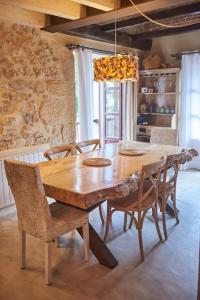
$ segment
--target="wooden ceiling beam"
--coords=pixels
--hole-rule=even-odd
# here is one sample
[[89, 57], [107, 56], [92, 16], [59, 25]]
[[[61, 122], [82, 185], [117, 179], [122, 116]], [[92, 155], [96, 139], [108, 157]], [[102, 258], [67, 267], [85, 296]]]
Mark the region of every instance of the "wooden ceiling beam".
[[[58, 1], [52, 0], [9, 0], [9, 5], [12, 5], [16, 7], [21, 8], [28, 10], [56, 16], [61, 17], [72, 20], [79, 19], [86, 16], [86, 7], [78, 3], [76, 3], [66, 0], [56, 0]], [[0, 3], [5, 3], [5, 1], [4, 0], [0, 0]]]
[[84, 5], [98, 9], [104, 11], [109, 11], [114, 9], [114, 0], [71, 0], [71, 1]]
[[40, 28], [46, 26], [50, 24], [50, 20], [49, 16], [42, 13], [36, 12], [28, 11], [19, 7], [15, 7], [4, 3], [5, 4], [0, 3], [0, 11], [2, 12], [0, 15], [0, 20], [7, 21], [20, 24], [23, 25], [35, 27]]
[[177, 34], [184, 33], [200, 29], [200, 23], [196, 23], [194, 24], [180, 27], [165, 29], [159, 30], [155, 30], [150, 32], [146, 32], [138, 34], [134, 34], [134, 39], [137, 41], [145, 39], [145, 40], [151, 38], [157, 38], [157, 37], [173, 35]]
[[[83, 19], [56, 25], [44, 28], [44, 30], [51, 32], [62, 32], [63, 30], [64, 29], [70, 31], [81, 27], [88, 26], [93, 24], [97, 24], [105, 22], [112, 22], [115, 18], [115, 12], [113, 11], [112, 11], [84, 18]], [[150, 13], [154, 11], [159, 11], [169, 9], [169, 7], [172, 9], [178, 7], [191, 3], [199, 2], [200, 1], [188, 0], [154, 0], [144, 3], [138, 4], [138, 8], [145, 13]], [[132, 16], [139, 16], [139, 13], [132, 7], [134, 6], [128, 6], [130, 7], [121, 8], [116, 11], [116, 14], [117, 18], [120, 18]]]
[[[154, 19], [155, 20], [160, 20], [165, 18], [169, 18], [186, 14], [190, 14], [198, 12], [200, 9], [200, 3], [195, 3], [187, 5], [186, 5], [179, 7], [174, 8], [168, 7], [166, 10], [162, 11], [154, 12], [148, 14], [149, 17]], [[130, 18], [125, 20], [119, 21], [117, 23], [117, 29], [122, 29], [127, 27], [132, 26], [146, 22], [148, 22], [143, 16], [139, 16], [139, 17]], [[101, 26], [101, 29], [106, 32], [115, 30], [115, 23], [113, 22], [108, 24]]]
[[[70, 34], [85, 38], [94, 40], [108, 43], [113, 44], [115, 43], [115, 37], [114, 33], [107, 33], [103, 32], [100, 28], [101, 27], [97, 25], [95, 26], [81, 28], [72, 32], [71, 30]], [[140, 41], [135, 40], [133, 35], [127, 34], [128, 33], [117, 32], [117, 45], [132, 48], [143, 50], [151, 50], [152, 44], [152, 40], [148, 39], [144, 39]]]

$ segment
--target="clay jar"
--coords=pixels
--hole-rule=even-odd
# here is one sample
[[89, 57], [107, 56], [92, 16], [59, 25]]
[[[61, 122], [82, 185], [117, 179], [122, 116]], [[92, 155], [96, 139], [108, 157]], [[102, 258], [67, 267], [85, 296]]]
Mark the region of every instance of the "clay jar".
[[148, 105], [146, 103], [142, 103], [141, 105], [140, 103], [140, 113], [147, 113], [148, 111]]

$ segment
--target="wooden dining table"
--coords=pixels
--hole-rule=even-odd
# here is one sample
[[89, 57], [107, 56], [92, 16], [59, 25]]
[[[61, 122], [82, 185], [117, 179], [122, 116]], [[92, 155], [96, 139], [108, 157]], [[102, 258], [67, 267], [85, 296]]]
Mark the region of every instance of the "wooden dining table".
[[[176, 146], [160, 145], [129, 141], [122, 141], [118, 144], [106, 144], [100, 149], [64, 158], [60, 158], [55, 160], [39, 163], [42, 182], [47, 196], [55, 199], [63, 203], [85, 210], [89, 212], [96, 208], [102, 201], [125, 197], [132, 190], [137, 189], [137, 181], [139, 173], [144, 165], [158, 161], [168, 155], [173, 154], [180, 153], [182, 149]], [[101, 264], [110, 268], [114, 268], [118, 264], [117, 260], [94, 229], [89, 223], [90, 247], [93, 253]], [[82, 162], [88, 158], [105, 158], [110, 159], [111, 165], [103, 167], [86, 166]], [[135, 156], [129, 156], [118, 153], [125, 149], [132, 149], [145, 152], [143, 155]], [[81, 227], [77, 230], [82, 235]]]

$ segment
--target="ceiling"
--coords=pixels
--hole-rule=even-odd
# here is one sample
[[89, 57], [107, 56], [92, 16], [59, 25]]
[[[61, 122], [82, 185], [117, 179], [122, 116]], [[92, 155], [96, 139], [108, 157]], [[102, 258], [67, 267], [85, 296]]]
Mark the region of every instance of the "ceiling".
[[[115, 36], [114, 32], [115, 26], [114, 20], [115, 16], [114, 7], [114, 0], [27, 0], [0, 0], [0, 4], [1, 10], [6, 12], [1, 17], [18, 19], [30, 23], [27, 25], [35, 25], [45, 30], [53, 33], [58, 32], [73, 35], [84, 38], [113, 44], [115, 40]], [[200, 29], [200, 0], [134, 0], [140, 10], [153, 19], [169, 25], [180, 25], [180, 27], [168, 28], [153, 24], [140, 15], [131, 4], [129, 0], [116, 0], [116, 4], [118, 8], [116, 12], [117, 20], [117, 44], [126, 47], [144, 50], [150, 50], [152, 45], [152, 39], [157, 37], [176, 34]]]
[[[119, 8], [126, 6], [130, 4], [129, 0], [0, 0], [0, 7], [2, 12], [4, 11], [7, 16], [9, 10], [13, 15], [14, 19], [16, 14], [20, 17], [20, 10], [22, 18], [25, 12], [31, 16], [30, 12], [34, 12], [35, 17], [38, 13], [38, 16], [45, 15], [49, 21], [49, 25], [52, 23], [74, 20], [101, 13], [113, 10], [116, 2], [116, 7]], [[135, 0], [136, 3], [148, 2], [152, 0]]]
[[[161, 22], [167, 25], [175, 25], [175, 28], [168, 28], [157, 25], [147, 20], [137, 12], [133, 6], [126, 7], [118, 9], [116, 13], [117, 17], [117, 44], [123, 46], [143, 50], [151, 50], [153, 38], [169, 35], [174, 35], [180, 33], [187, 32], [200, 29], [200, 1], [188, 0], [156, 0], [147, 2], [138, 4], [137, 7], [153, 19]], [[50, 26], [44, 29], [50, 32], [59, 32], [74, 35], [81, 37], [109, 43], [115, 43], [115, 21], [114, 23], [115, 14], [114, 10], [109, 12], [87, 17], [79, 20]]]

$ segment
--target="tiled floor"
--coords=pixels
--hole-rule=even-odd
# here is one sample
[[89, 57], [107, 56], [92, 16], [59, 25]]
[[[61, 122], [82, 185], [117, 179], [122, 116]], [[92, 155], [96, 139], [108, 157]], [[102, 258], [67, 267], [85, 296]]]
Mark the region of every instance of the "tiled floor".
[[[90, 262], [84, 263], [82, 241], [77, 232], [73, 232], [61, 238], [61, 248], [53, 248], [54, 280], [53, 286], [48, 287], [44, 284], [43, 251], [42, 243], [38, 240], [31, 237], [28, 238], [27, 253], [27, 269], [22, 271], [18, 267], [18, 236], [16, 215], [13, 208], [8, 209], [0, 212], [0, 300], [77, 300], [81, 299], [150, 300], [196, 300], [196, 294], [198, 263], [199, 232], [200, 218], [200, 172], [180, 172], [178, 187], [178, 206], [180, 210], [180, 224], [176, 226], [173, 218], [166, 218], [169, 230], [169, 240], [160, 245], [153, 223], [150, 219], [146, 219], [143, 232], [145, 255], [145, 262], [140, 265], [140, 258], [136, 231], [134, 227], [125, 233], [122, 231], [123, 215], [119, 213], [114, 214], [113, 221], [109, 237], [108, 246], [119, 261], [119, 266], [112, 270], [102, 267], [91, 254]], [[104, 228], [101, 224], [97, 210], [90, 216], [91, 222], [102, 236]]]

